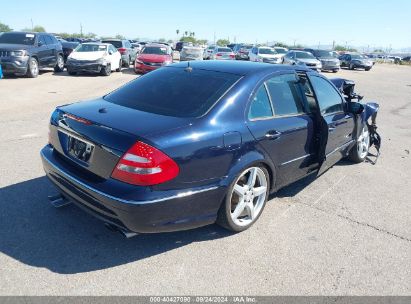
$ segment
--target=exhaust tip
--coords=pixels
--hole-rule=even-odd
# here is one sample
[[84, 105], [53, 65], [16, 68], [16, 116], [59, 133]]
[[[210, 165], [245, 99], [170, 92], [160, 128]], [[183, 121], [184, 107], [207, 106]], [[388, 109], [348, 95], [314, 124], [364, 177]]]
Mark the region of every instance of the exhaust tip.
[[126, 238], [128, 239], [138, 235], [137, 233], [127, 230], [121, 228], [115, 225], [108, 223], [104, 223], [105, 227], [112, 232], [118, 232]]

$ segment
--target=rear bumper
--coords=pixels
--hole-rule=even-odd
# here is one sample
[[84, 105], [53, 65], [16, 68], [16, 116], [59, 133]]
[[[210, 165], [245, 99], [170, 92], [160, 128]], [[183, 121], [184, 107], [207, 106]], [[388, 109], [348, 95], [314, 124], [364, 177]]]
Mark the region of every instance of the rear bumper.
[[147, 233], [166, 232], [190, 229], [210, 224], [215, 222], [220, 205], [227, 189], [218, 185], [211, 185], [183, 190], [161, 191], [152, 191], [149, 187], [145, 188], [129, 185], [112, 179], [102, 182], [95, 182], [87, 181], [76, 175], [74, 170], [62, 161], [54, 152], [52, 147], [48, 145], [41, 150], [41, 157], [46, 175], [64, 196], [96, 217], [106, 222], [130, 231], [140, 233]]

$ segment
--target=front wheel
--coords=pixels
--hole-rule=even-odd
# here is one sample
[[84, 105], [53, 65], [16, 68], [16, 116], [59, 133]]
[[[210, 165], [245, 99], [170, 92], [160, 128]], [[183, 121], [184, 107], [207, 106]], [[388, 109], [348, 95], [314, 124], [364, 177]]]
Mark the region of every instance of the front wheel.
[[270, 187], [269, 175], [267, 170], [263, 167], [257, 166], [245, 169], [233, 183], [228, 190], [226, 197], [220, 208], [218, 214], [217, 223], [227, 229], [236, 232], [244, 231], [254, 224], [261, 214], [266, 204]]
[[372, 69], [370, 68], [365, 68], [365, 71], [370, 71]]
[[104, 65], [101, 69], [101, 75], [105, 76], [109, 76], [111, 73], [111, 66], [112, 65], [108, 64], [104, 67]]
[[353, 64], [350, 64], [349, 67], [350, 70], [354, 70], [355, 68]]
[[352, 161], [356, 163], [360, 163], [365, 161], [366, 157], [367, 157], [370, 145], [370, 134], [367, 126], [365, 125], [361, 131], [360, 135], [358, 136], [356, 144], [354, 146], [350, 152], [349, 156]]
[[30, 58], [29, 62], [28, 63], [27, 73], [27, 77], [32, 78], [36, 78], [39, 74], [39, 70], [38, 61], [34, 58]]

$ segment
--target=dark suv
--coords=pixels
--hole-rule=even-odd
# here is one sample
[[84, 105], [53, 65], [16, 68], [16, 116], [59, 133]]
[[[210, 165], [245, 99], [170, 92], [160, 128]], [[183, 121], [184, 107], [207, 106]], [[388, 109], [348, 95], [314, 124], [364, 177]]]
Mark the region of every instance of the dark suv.
[[107, 39], [100, 41], [103, 43], [108, 43], [113, 45], [120, 53], [122, 57], [122, 62], [123, 66], [127, 67], [135, 61], [136, 57], [137, 50], [134, 49], [136, 48], [130, 44], [129, 40], [122, 39], [124, 40], [118, 39]]
[[48, 67], [54, 67], [55, 72], [61, 72], [64, 68], [64, 63], [62, 45], [53, 35], [45, 33], [19, 32], [7, 32], [5, 33], [0, 33], [0, 62], [4, 74], [13, 75], [26, 75], [31, 78], [37, 77], [40, 69]]

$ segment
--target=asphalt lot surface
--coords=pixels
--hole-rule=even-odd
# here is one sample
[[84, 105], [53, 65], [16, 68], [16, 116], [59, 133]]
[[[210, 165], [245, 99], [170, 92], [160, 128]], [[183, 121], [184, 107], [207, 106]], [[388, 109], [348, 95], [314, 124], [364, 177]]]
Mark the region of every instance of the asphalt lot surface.
[[55, 210], [48, 202], [47, 197], [57, 192], [44, 176], [38, 151], [46, 144], [49, 115], [56, 106], [79, 100], [100, 96], [137, 77], [130, 69], [107, 77], [82, 76], [70, 77], [65, 73], [54, 75], [52, 71], [43, 73], [36, 79], [16, 78], [0, 80], [0, 205], [0, 295], [411, 295], [411, 100], [411, 67], [377, 65], [369, 72], [344, 70], [337, 74], [327, 73], [328, 78], [340, 76], [357, 81], [357, 90], [369, 101], [376, 100], [381, 106], [378, 122], [383, 140], [382, 155], [376, 165], [367, 162], [355, 166], [343, 160], [318, 179], [306, 179], [282, 190], [270, 200], [258, 222], [249, 230], [239, 234], [231, 234], [215, 225], [190, 231], [166, 234], [142, 235], [126, 240], [120, 234], [107, 231], [101, 222], [73, 206]]

